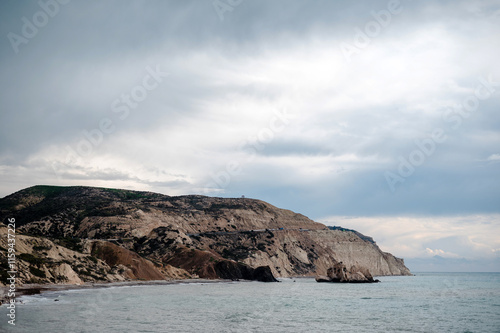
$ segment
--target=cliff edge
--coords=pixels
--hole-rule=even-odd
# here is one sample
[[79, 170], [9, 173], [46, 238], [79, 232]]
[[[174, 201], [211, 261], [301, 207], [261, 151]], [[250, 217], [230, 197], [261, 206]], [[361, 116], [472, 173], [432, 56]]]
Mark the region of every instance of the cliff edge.
[[[278, 208], [259, 200], [244, 198], [218, 198], [195, 195], [181, 196], [169, 196], [155, 193], [103, 188], [79, 187], [33, 186], [0, 199], [0, 221], [6, 224], [8, 218], [15, 218], [17, 235], [16, 252], [20, 266], [22, 283], [79, 283], [93, 281], [116, 281], [140, 279], [167, 279], [197, 277], [206, 278], [249, 278], [272, 280], [269, 275], [279, 277], [324, 275], [338, 260], [349, 266], [365, 267], [374, 275], [411, 275], [403, 260], [381, 251], [373, 240], [353, 230], [338, 228], [333, 230], [300, 214]], [[7, 227], [0, 225], [0, 280], [5, 283], [8, 246], [6, 239]]]

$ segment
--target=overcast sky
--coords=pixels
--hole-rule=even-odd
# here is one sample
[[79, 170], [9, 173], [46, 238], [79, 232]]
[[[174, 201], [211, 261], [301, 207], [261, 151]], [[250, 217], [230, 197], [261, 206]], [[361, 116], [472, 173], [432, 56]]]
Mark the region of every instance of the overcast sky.
[[36, 184], [101, 186], [153, 191], [170, 195], [193, 194], [257, 198], [306, 215], [321, 222], [353, 228], [374, 237], [382, 248], [404, 258], [431, 258], [437, 255], [448, 259], [488, 260], [488, 270], [500, 270], [500, 65], [500, 1], [326, 1], [211, 0], [187, 1], [29, 1], [5, 0], [0, 3], [0, 99], [0, 197]]

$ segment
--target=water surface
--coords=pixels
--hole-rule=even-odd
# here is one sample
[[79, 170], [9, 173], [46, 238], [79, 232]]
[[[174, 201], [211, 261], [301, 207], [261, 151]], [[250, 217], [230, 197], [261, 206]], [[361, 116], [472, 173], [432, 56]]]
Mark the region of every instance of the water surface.
[[41, 295], [22, 297], [24, 304], [18, 304], [16, 326], [7, 325], [6, 306], [0, 308], [0, 331], [13, 332], [225, 332], [442, 332], [500, 332], [500, 273], [422, 273], [411, 277], [380, 277], [381, 284], [339, 284], [317, 283], [312, 279], [285, 279], [280, 283], [238, 282], [116, 287], [52, 292]]

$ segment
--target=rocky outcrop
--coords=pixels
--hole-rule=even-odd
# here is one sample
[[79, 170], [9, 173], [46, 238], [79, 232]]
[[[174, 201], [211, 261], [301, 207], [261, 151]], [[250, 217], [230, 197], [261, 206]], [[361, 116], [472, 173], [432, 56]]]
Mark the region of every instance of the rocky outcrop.
[[209, 279], [254, 280], [264, 282], [277, 282], [268, 266], [264, 266], [253, 268], [240, 262], [224, 258], [216, 253], [194, 249], [190, 249], [186, 247], [181, 246], [163, 257], [162, 261], [167, 264], [179, 267], [201, 278]]
[[215, 266], [215, 270], [220, 278], [226, 279], [239, 280], [239, 279], [252, 280], [264, 282], [278, 282], [273, 275], [269, 266], [262, 266], [255, 268], [255, 269], [251, 267], [241, 263], [237, 263], [233, 261], [228, 260], [224, 260], [219, 262]]
[[[44, 245], [18, 250], [44, 260], [49, 258], [50, 265], [35, 260], [31, 271], [37, 273], [38, 277], [30, 273], [29, 267], [24, 267], [26, 281], [40, 279], [44, 282], [57, 280], [58, 273], [52, 271], [55, 266], [66, 262], [83, 282], [101, 280], [105, 281], [159, 278], [159, 273], [165, 278], [184, 278], [195, 276], [210, 278], [253, 278], [254, 274], [247, 274], [246, 267], [265, 272], [269, 270], [274, 277], [313, 276], [326, 271], [338, 261], [342, 261], [347, 267], [357, 266], [366, 268], [374, 275], [411, 275], [402, 260], [382, 251], [372, 239], [355, 231], [338, 227], [333, 230], [304, 216], [291, 211], [277, 208], [263, 201], [245, 198], [215, 198], [195, 195], [172, 197], [155, 193], [101, 188], [77, 187], [34, 186], [0, 199], [0, 222], [10, 218], [16, 218], [17, 233], [33, 242], [47, 243], [47, 250], [40, 250]], [[0, 248], [0, 264], [7, 253]], [[36, 269], [46, 272], [44, 277]]]
[[[111, 268], [105, 262], [80, 251], [73, 250], [59, 244], [54, 241], [41, 237], [33, 237], [16, 233], [15, 241], [15, 260], [16, 268], [18, 273], [16, 277], [18, 284], [41, 284], [45, 283], [60, 284], [81, 284], [85, 282], [106, 281], [119, 281], [125, 279], [112, 273]], [[6, 226], [0, 223], [0, 275], [4, 278], [4, 273], [8, 270], [7, 253], [6, 249], [8, 248], [7, 239], [8, 230]], [[62, 244], [64, 241], [56, 240]]]
[[51, 273], [52, 276], [60, 277], [64, 277], [64, 283], [80, 285], [84, 283], [82, 279], [81, 280], [79, 276], [68, 263], [63, 263], [58, 266], [54, 267]]
[[341, 262], [336, 262], [333, 266], [327, 270], [327, 276], [317, 276], [316, 279], [317, 282], [326, 282], [349, 283], [371, 283], [380, 282], [379, 280], [375, 280], [372, 275], [366, 267], [353, 266], [347, 269], [346, 265]]
[[138, 254], [109, 242], [101, 241], [90, 242], [90, 253], [97, 258], [101, 259], [111, 267], [117, 267], [121, 275], [123, 275], [132, 280], [161, 280], [165, 279], [165, 275], [161, 273], [159, 269], [152, 262], [142, 258]]
[[[191, 274], [183, 270], [167, 265], [161, 265], [157, 266], [133, 252], [108, 242], [100, 241], [83, 241], [77, 245], [70, 239], [57, 240], [53, 241], [42, 237], [34, 237], [20, 234], [16, 234], [15, 253], [15, 261], [18, 274], [16, 278], [19, 285], [26, 284], [74, 284], [78, 285], [88, 282], [117, 282], [129, 280], [157, 280], [190, 278]], [[9, 269], [7, 260], [8, 234], [7, 227], [0, 222], [0, 285], [4, 284], [6, 273]], [[58, 245], [56, 241], [66, 246]], [[67, 248], [70, 246], [75, 249]]]

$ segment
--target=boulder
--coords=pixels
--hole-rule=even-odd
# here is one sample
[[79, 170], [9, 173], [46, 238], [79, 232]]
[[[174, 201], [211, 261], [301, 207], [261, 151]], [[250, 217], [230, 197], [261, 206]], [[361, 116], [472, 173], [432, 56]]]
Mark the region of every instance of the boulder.
[[256, 268], [255, 269], [253, 273], [253, 280], [264, 282], [278, 282], [278, 281], [273, 275], [271, 270], [269, 266], [260, 266]]
[[317, 276], [316, 279], [317, 282], [327, 282], [350, 283], [371, 283], [380, 282], [379, 280], [375, 280], [367, 268], [354, 265], [349, 269], [341, 262], [335, 262], [333, 267], [329, 268], [327, 271], [327, 276]]
[[321, 276], [316, 276], [316, 281], [319, 282], [332, 282], [329, 277], [325, 276], [323, 276], [319, 275]]
[[264, 282], [277, 282], [269, 266], [260, 266], [255, 269], [247, 265], [229, 260], [220, 260], [215, 266], [215, 271], [218, 277], [224, 279], [228, 279], [237, 280], [241, 279], [250, 280], [254, 280]]

